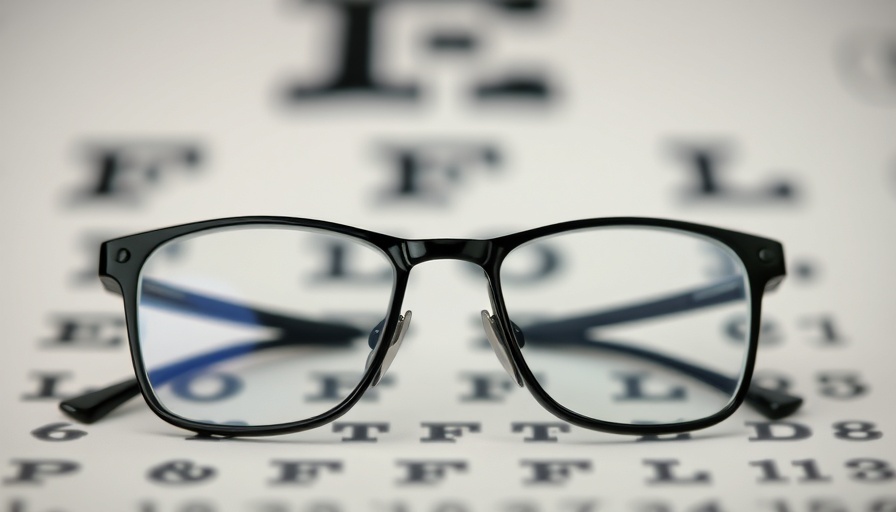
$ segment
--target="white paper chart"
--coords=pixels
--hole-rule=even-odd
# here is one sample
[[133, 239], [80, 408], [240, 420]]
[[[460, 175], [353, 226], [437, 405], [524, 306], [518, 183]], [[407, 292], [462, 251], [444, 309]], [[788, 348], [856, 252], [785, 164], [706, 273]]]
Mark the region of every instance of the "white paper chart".
[[[0, 199], [2, 235], [0, 304], [5, 331], [0, 360], [0, 510], [7, 512], [133, 511], [138, 512], [463, 512], [707, 511], [817, 512], [896, 511], [896, 323], [896, 4], [887, 1], [669, 2], [564, 0], [296, 0], [222, 1], [0, 0]], [[311, 431], [268, 438], [203, 439], [165, 423], [138, 397], [96, 424], [81, 425], [58, 411], [59, 401], [133, 376], [121, 297], [105, 292], [96, 276], [99, 242], [122, 235], [192, 221], [242, 215], [279, 215], [328, 220], [409, 238], [487, 237], [566, 220], [614, 216], [661, 217], [715, 225], [781, 240], [787, 252], [788, 278], [765, 300], [756, 380], [805, 398], [797, 415], [770, 421], [745, 406], [720, 425], [693, 433], [650, 438], [604, 434], [570, 426], [543, 410], [526, 390], [512, 385], [485, 340], [478, 312], [490, 308], [484, 277], [460, 262], [433, 262], [415, 269], [405, 305], [415, 319], [386, 379], [340, 420]], [[336, 247], [310, 253], [315, 276], [361, 287], [368, 276]], [[314, 391], [324, 400], [342, 385], [339, 375], [320, 373]], [[521, 270], [534, 281], [553, 271], [551, 260]], [[719, 325], [735, 337], [740, 324]]]

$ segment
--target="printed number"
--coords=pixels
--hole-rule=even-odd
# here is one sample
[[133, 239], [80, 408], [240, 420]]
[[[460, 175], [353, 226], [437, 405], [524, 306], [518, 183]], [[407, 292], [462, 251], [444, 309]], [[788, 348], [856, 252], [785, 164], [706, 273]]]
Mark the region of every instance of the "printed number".
[[[817, 314], [803, 316], [793, 324], [783, 325], [770, 316], [766, 317], [760, 324], [759, 342], [763, 345], [777, 345], [788, 339], [797, 339], [826, 347], [838, 347], [846, 344], [847, 338], [843, 334], [834, 318], [828, 314]], [[746, 318], [738, 315], [728, 318], [723, 325], [723, 330], [730, 341], [737, 343], [743, 343], [747, 338], [748, 328]]]
[[[753, 461], [749, 462], [749, 465], [759, 468], [761, 475], [757, 482], [760, 483], [780, 483], [787, 482], [789, 479], [783, 475], [776, 460], [768, 459], [763, 460]], [[800, 477], [797, 481], [801, 483], [822, 482], [830, 481], [831, 478], [822, 474], [817, 462], [813, 459], [807, 459], [803, 460], [795, 460], [790, 462], [794, 467], [799, 468]]]
[[866, 482], [882, 482], [892, 480], [896, 474], [890, 464], [878, 459], [862, 458], [860, 459], [853, 459], [846, 462], [846, 466], [855, 470], [851, 476], [856, 480]]
[[[854, 371], [839, 371], [832, 370], [816, 373], [817, 389], [819, 394], [824, 397], [839, 400], [852, 400], [867, 395], [869, 391], [869, 387], [859, 373]], [[782, 374], [771, 372], [763, 372], [753, 377], [754, 383], [776, 391], [787, 392], [793, 387], [792, 379]]]
[[875, 424], [870, 422], [856, 421], [845, 421], [833, 424], [835, 434], [835, 438], [854, 441], [867, 441], [880, 439], [884, 434], [875, 428]]
[[[859, 458], [849, 460], [844, 463], [845, 467], [853, 470], [849, 475], [853, 480], [870, 483], [885, 482], [893, 480], [896, 476], [896, 472], [889, 462], [883, 460], [870, 458]], [[816, 460], [812, 459], [790, 461], [792, 465], [798, 469], [798, 483], [806, 483], [829, 482], [832, 478], [824, 474]], [[748, 462], [750, 465], [759, 468], [761, 474], [757, 483], [785, 483], [791, 480], [783, 474], [777, 461], [769, 459]], [[882, 509], [892, 502], [886, 500], [879, 502]], [[866, 430], [854, 430], [850, 432], [870, 432]], [[789, 510], [786, 508], [776, 507], [776, 510]], [[847, 423], [862, 423], [860, 422], [843, 422]]]
[[846, 400], [856, 398], [867, 394], [868, 390], [868, 386], [862, 380], [858, 373], [852, 372], [827, 371], [818, 373], [817, 378], [820, 385], [819, 391], [821, 395], [829, 398]]
[[32, 436], [40, 440], [53, 442], [70, 441], [79, 439], [87, 434], [87, 432], [71, 428], [67, 428], [72, 424], [64, 423], [52, 423], [31, 431]]

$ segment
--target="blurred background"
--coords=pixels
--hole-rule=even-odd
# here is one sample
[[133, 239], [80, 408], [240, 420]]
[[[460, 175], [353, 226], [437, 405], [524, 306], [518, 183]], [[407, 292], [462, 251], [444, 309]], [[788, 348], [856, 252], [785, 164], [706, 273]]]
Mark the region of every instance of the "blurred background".
[[[606, 510], [754, 510], [783, 510], [896, 509], [894, 420], [887, 393], [893, 386], [896, 231], [896, 6], [888, 1], [719, 3], [706, 1], [468, 0], [58, 1], [0, 0], [0, 183], [3, 341], [0, 375], [4, 416], [0, 446], [0, 507], [16, 512], [41, 510], [580, 510], [591, 501]], [[421, 267], [405, 302], [414, 312], [414, 325], [390, 372], [394, 381], [345, 417], [345, 422], [388, 423], [375, 442], [351, 442], [331, 427], [265, 441], [198, 442], [155, 417], [138, 399], [108, 421], [89, 426], [75, 425], [56, 410], [58, 399], [124, 379], [131, 372], [120, 298], [104, 292], [94, 274], [101, 240], [176, 223], [237, 215], [281, 215], [329, 220], [406, 237], [482, 237], [578, 218], [650, 215], [712, 224], [781, 240], [788, 252], [789, 280], [766, 303], [758, 379], [803, 395], [807, 404], [789, 425], [755, 426], [762, 418], [745, 409], [721, 425], [682, 440], [648, 442], [571, 429], [553, 441], [527, 442], [511, 422], [556, 422], [521, 389], [471, 400], [502, 368], [483, 344], [477, 313], [490, 306], [481, 277], [455, 262]], [[481, 423], [453, 443], [422, 442], [432, 421]], [[298, 483], [283, 482], [284, 459], [337, 461]], [[436, 460], [461, 463], [438, 470], [425, 466], [426, 481], [414, 481], [415, 462]], [[535, 462], [587, 461], [549, 470], [542, 482]], [[334, 254], [321, 254], [321, 274], [335, 273]]]

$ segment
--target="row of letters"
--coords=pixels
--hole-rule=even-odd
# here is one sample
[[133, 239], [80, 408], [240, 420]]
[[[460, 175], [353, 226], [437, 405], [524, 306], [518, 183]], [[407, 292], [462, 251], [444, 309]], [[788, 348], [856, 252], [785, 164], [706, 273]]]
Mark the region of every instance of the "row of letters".
[[[388, 174], [376, 196], [379, 203], [409, 204], [440, 207], [448, 205], [452, 196], [474, 181], [476, 175], [501, 173], [508, 158], [506, 149], [494, 142], [448, 140], [406, 143], [381, 143]], [[85, 179], [74, 194], [74, 205], [107, 204], [134, 206], [141, 204], [159, 185], [171, 180], [171, 174], [192, 175], [200, 172], [208, 159], [208, 149], [194, 141], [178, 141], [141, 140], [124, 143], [92, 143], [89, 147]], [[729, 144], [696, 141], [673, 143], [676, 165], [686, 170], [690, 176], [679, 192], [686, 201], [710, 201], [715, 204], [761, 205], [771, 203], [793, 204], [800, 199], [802, 188], [794, 177], [776, 178], [758, 185], [743, 185], [728, 176], [733, 172], [733, 146]]]
[[[680, 401], [686, 398], [686, 392], [679, 386], [662, 386], [652, 380], [650, 373], [617, 371], [610, 375], [619, 385], [609, 391], [615, 401], [640, 401], [649, 402]], [[477, 372], [465, 371], [458, 374], [463, 388], [457, 395], [459, 403], [500, 403], [517, 388], [504, 373], [496, 372]], [[814, 376], [816, 393], [824, 398], [842, 401], [861, 399], [869, 394], [872, 387], [857, 370], [819, 370]], [[69, 381], [74, 377], [71, 371], [41, 371], [31, 371], [32, 387], [19, 397], [24, 401], [58, 401], [80, 394], [70, 389]], [[308, 402], [339, 402], [359, 383], [359, 374], [351, 372], [347, 373], [313, 372], [307, 375], [316, 390], [303, 397]], [[182, 399], [206, 402], [226, 399], [239, 389], [228, 380], [236, 378], [223, 373], [209, 373], [202, 377], [207, 385], [215, 384], [213, 388], [197, 392], [191, 384], [193, 376], [189, 375], [177, 383], [176, 395]], [[755, 382], [773, 390], [789, 392], [795, 387], [790, 377], [777, 372], [764, 371], [755, 375]], [[361, 401], [374, 402], [379, 401], [380, 393], [386, 393], [396, 385], [397, 374], [385, 375], [378, 386], [367, 390]]]
[[[48, 317], [49, 333], [40, 341], [40, 346], [46, 348], [104, 349], [122, 347], [127, 336], [123, 311], [116, 313], [53, 313]], [[795, 320], [786, 322], [778, 319], [774, 314], [765, 314], [760, 329], [760, 342], [765, 348], [781, 344], [787, 339], [792, 339], [821, 347], [841, 347], [847, 344], [849, 338], [833, 315], [829, 313], [800, 314]], [[730, 316], [722, 327], [724, 333], [727, 339], [734, 343], [744, 339], [745, 319], [741, 316]], [[362, 315], [355, 317], [333, 317], [329, 320], [341, 321], [354, 325], [375, 325], [381, 318], [378, 314]], [[519, 319], [528, 319], [537, 320], [537, 315], [528, 315], [522, 313], [514, 315]]]
[[[830, 483], [841, 479], [864, 484], [892, 484], [896, 473], [890, 461], [874, 457], [854, 457], [839, 463], [821, 462], [814, 458], [792, 460], [762, 459], [744, 462], [754, 471], [756, 484], [796, 485]], [[599, 488], [612, 469], [600, 461], [588, 459], [550, 458], [525, 458], [512, 462], [508, 461], [508, 474], [515, 475], [522, 486], [562, 486], [576, 480], [589, 479]], [[312, 486], [329, 477], [350, 472], [351, 465], [339, 459], [272, 459], [265, 465], [259, 465], [257, 473], [271, 486]], [[465, 459], [399, 459], [394, 461], [395, 472], [380, 475], [391, 483], [401, 486], [433, 486], [464, 477], [475, 478], [474, 464]], [[646, 458], [638, 461], [643, 470], [643, 483], [648, 486], [711, 486], [720, 476], [709, 469], [675, 459]], [[9, 459], [14, 470], [2, 480], [5, 487], [42, 486], [85, 470], [79, 462], [63, 459], [28, 459]], [[146, 479], [151, 483], [166, 487], [192, 486], [212, 482], [226, 470], [190, 459], [177, 459], [158, 463], [145, 470]]]
[[[637, 499], [621, 500], [604, 497], [575, 497], [532, 500], [519, 498], [496, 501], [484, 507], [479, 504], [472, 506], [468, 500], [457, 498], [433, 498], [412, 503], [401, 499], [372, 499], [360, 509], [357, 504], [348, 505], [336, 499], [314, 498], [247, 498], [235, 508], [231, 501], [226, 508], [219, 507], [213, 499], [192, 499], [173, 504], [144, 499], [134, 504], [133, 512], [216, 512], [223, 510], [246, 512], [338, 512], [353, 511], [374, 512], [595, 512], [606, 510], [626, 510], [632, 512], [725, 512], [743, 510], [744, 500], [736, 498], [705, 498], [674, 502], [669, 500], [644, 496]], [[839, 496], [829, 496], [794, 499], [755, 496], [747, 505], [758, 512], [896, 512], [896, 497], [891, 494], [866, 498], [858, 503], [851, 503]], [[30, 508], [24, 498], [12, 499], [5, 512], [45, 512], [44, 509]], [[57, 512], [64, 512], [63, 508], [53, 508]]]
[[[811, 426], [794, 421], [748, 421], [743, 424], [751, 430], [747, 440], [751, 442], [785, 442], [806, 440], [815, 435]], [[483, 432], [482, 422], [420, 422], [422, 436], [418, 440], [422, 443], [463, 443], [464, 439]], [[561, 422], [543, 422], [519, 421], [509, 423], [509, 431], [519, 435], [519, 439], [526, 443], [556, 443], [571, 431], [571, 425]], [[390, 422], [357, 422], [335, 422], [329, 427], [342, 443], [376, 443], [391, 431]], [[872, 421], [848, 420], [833, 423], [825, 434], [836, 440], [863, 443], [882, 439], [885, 435]], [[33, 430], [30, 435], [39, 440], [50, 442], [63, 442], [76, 441], [87, 435], [87, 431], [73, 427], [68, 423], [60, 422], [48, 424]], [[664, 442], [693, 440], [691, 432], [666, 435], [649, 435], [636, 438], [636, 442]], [[187, 439], [203, 441], [223, 441], [240, 442], [226, 437], [197, 435]]]

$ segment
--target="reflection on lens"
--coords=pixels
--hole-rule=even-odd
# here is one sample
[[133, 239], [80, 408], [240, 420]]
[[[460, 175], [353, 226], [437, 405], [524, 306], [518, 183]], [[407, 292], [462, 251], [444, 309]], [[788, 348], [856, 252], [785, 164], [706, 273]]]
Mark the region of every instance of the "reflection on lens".
[[[638, 227], [608, 227], [573, 231], [536, 240], [509, 253], [502, 269], [502, 289], [511, 319], [520, 326], [526, 341], [520, 350], [542, 389], [562, 406], [592, 419], [625, 424], [670, 424], [703, 419], [724, 410], [740, 386], [746, 362], [749, 332], [745, 328], [738, 343], [733, 343], [724, 325], [735, 314], [750, 321], [749, 283], [742, 261], [727, 247], [709, 238], [669, 229]], [[563, 256], [563, 265], [547, 279], [535, 282], [503, 281], [504, 268], [511, 269], [548, 244]]]
[[[379, 250], [353, 239], [302, 228], [274, 226], [245, 226], [205, 231], [167, 242], [149, 255], [140, 274], [138, 316], [140, 352], [153, 393], [165, 409], [179, 417], [204, 423], [260, 426], [299, 421], [327, 412], [348, 396], [361, 380], [370, 350], [368, 339], [374, 326], [385, 317], [392, 289], [392, 266]], [[378, 277], [358, 286], [338, 274], [325, 274], [327, 250], [337, 245], [357, 270]]]

